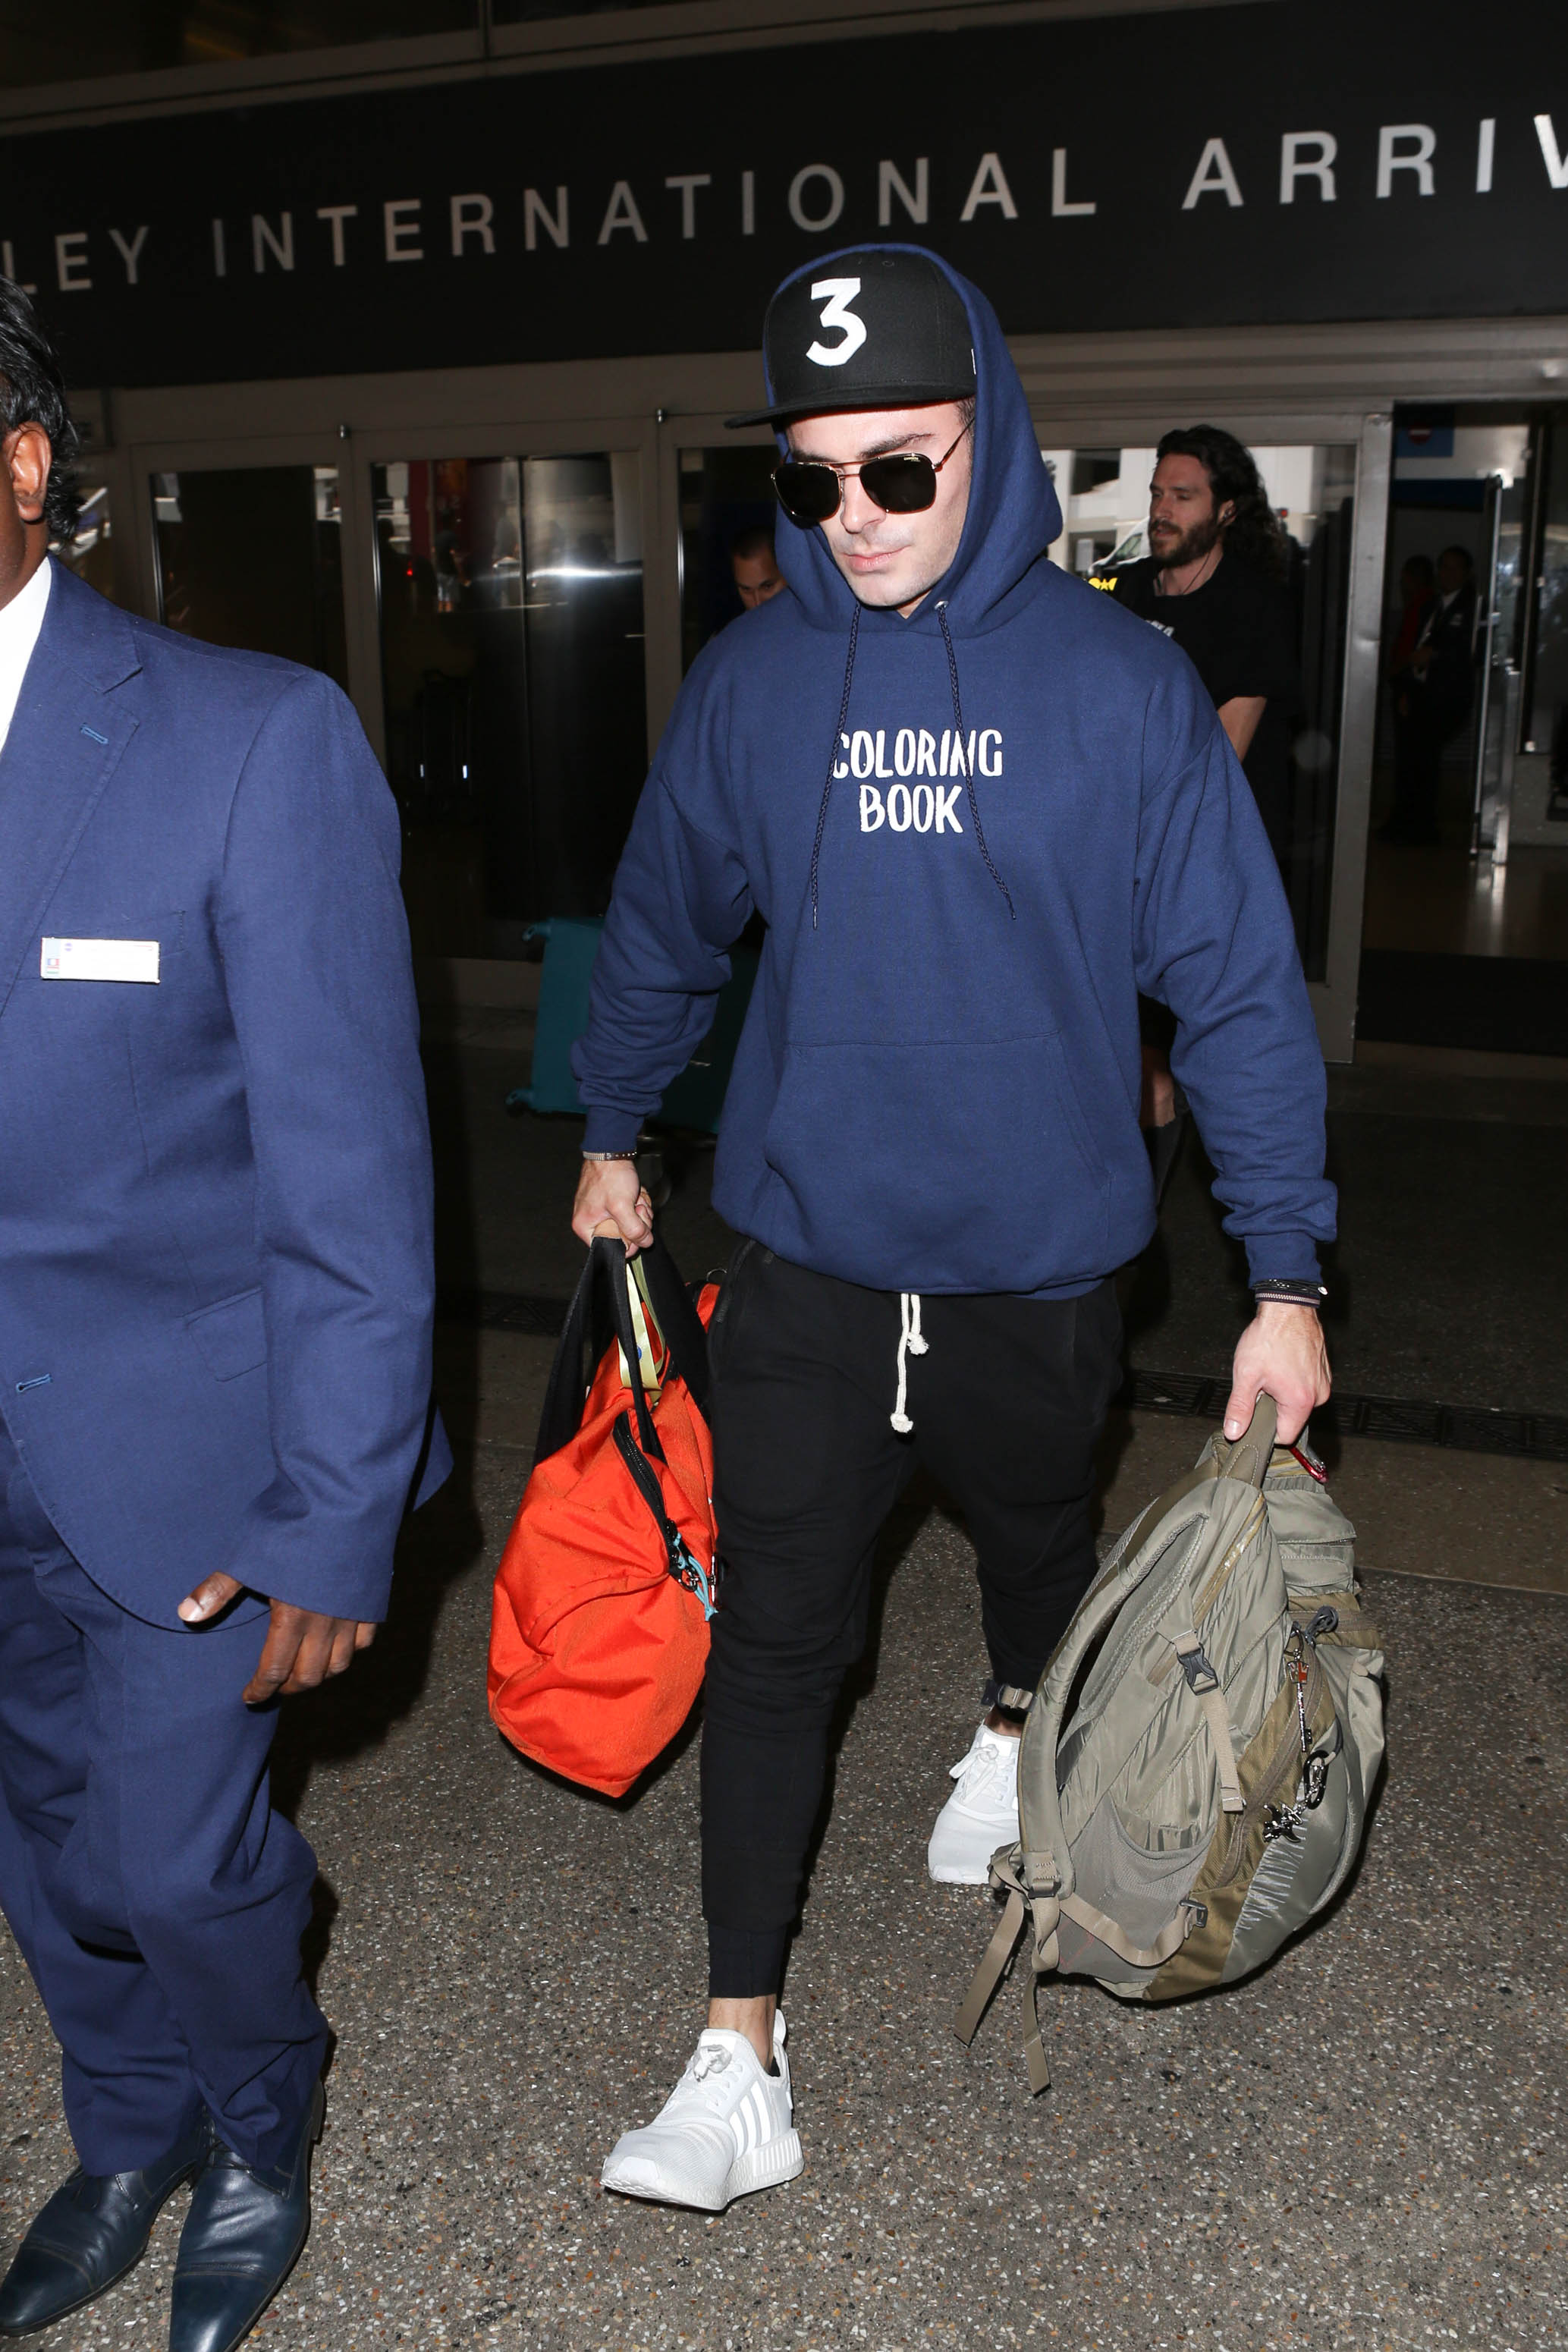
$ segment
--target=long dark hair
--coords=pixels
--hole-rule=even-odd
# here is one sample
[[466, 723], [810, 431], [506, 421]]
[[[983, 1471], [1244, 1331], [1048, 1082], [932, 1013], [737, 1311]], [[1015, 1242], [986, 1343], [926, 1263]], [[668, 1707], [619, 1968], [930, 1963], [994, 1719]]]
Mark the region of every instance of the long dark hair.
[[1225, 430], [1207, 424], [1167, 432], [1157, 444], [1156, 463], [1171, 454], [1194, 457], [1203, 466], [1210, 485], [1217, 513], [1227, 501], [1234, 507], [1234, 518], [1225, 530], [1224, 548], [1278, 577], [1285, 573], [1288, 552], [1285, 530], [1270, 504], [1254, 457], [1240, 441]]
[[45, 517], [52, 541], [68, 544], [75, 536], [80, 502], [72, 466], [80, 447], [80, 436], [70, 413], [59, 362], [23, 289], [10, 279], [0, 278], [0, 423], [7, 435], [25, 424], [38, 424], [49, 437], [52, 459], [45, 503]]

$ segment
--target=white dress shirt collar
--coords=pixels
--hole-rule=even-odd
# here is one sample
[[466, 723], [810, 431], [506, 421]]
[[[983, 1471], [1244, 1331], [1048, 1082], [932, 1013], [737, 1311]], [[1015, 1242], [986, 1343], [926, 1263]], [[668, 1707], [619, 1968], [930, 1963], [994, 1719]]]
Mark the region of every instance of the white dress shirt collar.
[[40, 632], [50, 593], [53, 565], [46, 559], [20, 593], [0, 609], [0, 750], [7, 739], [24, 678]]

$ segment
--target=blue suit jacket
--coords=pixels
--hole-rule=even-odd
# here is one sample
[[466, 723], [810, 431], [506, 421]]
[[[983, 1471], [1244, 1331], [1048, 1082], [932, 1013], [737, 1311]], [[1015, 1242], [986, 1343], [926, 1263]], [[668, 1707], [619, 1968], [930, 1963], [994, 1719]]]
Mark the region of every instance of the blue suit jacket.
[[[396, 1529], [415, 1489], [433, 1491], [451, 1464], [430, 1403], [434, 1297], [431, 1158], [393, 803], [349, 703], [322, 676], [274, 659], [193, 642], [118, 611], [56, 564], [46, 615], [0, 761], [0, 1409], [54, 1526], [96, 1582], [137, 1615], [162, 1623], [204, 1574], [225, 1568], [255, 1593], [365, 1620], [384, 1613]], [[44, 937], [158, 941], [158, 983], [43, 978]]]

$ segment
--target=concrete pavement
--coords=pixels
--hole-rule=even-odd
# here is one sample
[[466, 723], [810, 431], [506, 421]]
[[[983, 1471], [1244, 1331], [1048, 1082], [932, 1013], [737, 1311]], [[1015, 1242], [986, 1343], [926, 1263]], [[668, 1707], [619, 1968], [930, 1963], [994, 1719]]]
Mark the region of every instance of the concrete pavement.
[[[1390, 1767], [1359, 1874], [1329, 1919], [1254, 1982], [1183, 2009], [1143, 2013], [1075, 1984], [1042, 1995], [1054, 2086], [1029, 2099], [1010, 1988], [966, 2053], [949, 2021], [989, 1928], [989, 1897], [925, 1880], [924, 1841], [973, 1727], [984, 1664], [967, 1539], [930, 1495], [915, 1495], [887, 1536], [874, 1648], [847, 1705], [836, 1795], [786, 1994], [807, 2168], [801, 2180], [712, 2220], [606, 2199], [596, 2176], [613, 2137], [661, 2104], [700, 2023], [704, 1948], [696, 1899], [696, 1743], [690, 1734], [633, 1797], [613, 1805], [554, 1782], [507, 1750], [484, 1712], [489, 1577], [524, 1479], [549, 1343], [454, 1326], [442, 1333], [442, 1385], [463, 1458], [458, 1478], [409, 1530], [390, 1625], [345, 1683], [289, 1707], [278, 1748], [277, 1795], [317, 1844], [323, 1880], [311, 1958], [338, 2036], [311, 2245], [255, 2340], [309, 2352], [468, 2345], [540, 2352], [686, 2345], [706, 2352], [844, 2347], [1058, 2347], [1078, 2352], [1552, 2347], [1568, 2335], [1563, 1856], [1568, 1810], [1568, 1601], [1563, 1597], [1568, 1466], [1344, 1439], [1335, 1472], [1389, 1643]], [[504, 1128], [480, 1153], [451, 1105], [490, 1105], [494, 1076], [467, 1066], [434, 1090], [449, 1164], [463, 1145], [471, 1189], [444, 1204], [448, 1277], [545, 1288], [559, 1207], [517, 1185]], [[0, 2236], [13, 2237], [69, 2165], [51, 2035], [12, 1946], [0, 1938]], [[182, 2195], [137, 2273], [44, 2342], [61, 2350], [161, 2344]], [[1199, 1423], [1147, 1414], [1120, 1420], [1107, 1442], [1105, 1524], [1116, 1528], [1198, 1449]], [[686, 1255], [703, 1263], [711, 1212], [685, 1194]]]
[[[278, 1787], [321, 1856], [320, 1994], [339, 2033], [311, 2246], [257, 2338], [309, 2352], [467, 2344], [568, 2352], [601, 2345], [752, 2352], [845, 2345], [1115, 2347], [1547, 2347], [1568, 2328], [1568, 2204], [1563, 2187], [1564, 1927], [1559, 1894], [1568, 1785], [1568, 1607], [1556, 1597], [1371, 1573], [1390, 1649], [1391, 1769], [1359, 1876], [1333, 1916], [1258, 1981], [1185, 2009], [1143, 2014], [1079, 1985], [1043, 1995], [1054, 2087], [1031, 2102], [1019, 2057], [1017, 1996], [1005, 1989], [970, 2054], [952, 2038], [949, 2017], [988, 1929], [988, 1897], [925, 1882], [923, 1842], [972, 1727], [982, 1664], [969, 1549], [959, 1528], [917, 1500], [891, 1532], [876, 1653], [858, 1683], [787, 2003], [808, 2167], [800, 2181], [710, 2221], [606, 2199], [595, 2183], [607, 2146], [663, 2100], [701, 2020], [695, 1740], [622, 1805], [582, 1796], [507, 1751], [483, 1712], [488, 1576], [527, 1460], [494, 1437], [410, 1533], [393, 1622], [348, 1684], [292, 1707], [280, 1747]], [[5, 2229], [14, 2231], [69, 2163], [47, 2025], [11, 1950], [0, 1959]], [[133, 2278], [55, 2337], [63, 2348], [159, 2343], [182, 2198]], [[1161, 1422], [1131, 1435], [1145, 1462], [1192, 1425]]]

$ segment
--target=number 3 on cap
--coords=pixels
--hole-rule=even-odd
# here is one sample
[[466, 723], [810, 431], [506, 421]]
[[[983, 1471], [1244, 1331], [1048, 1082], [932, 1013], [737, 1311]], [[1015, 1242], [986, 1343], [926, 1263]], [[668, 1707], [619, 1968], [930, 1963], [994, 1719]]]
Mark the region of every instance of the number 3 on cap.
[[858, 277], [821, 280], [810, 285], [810, 299], [824, 301], [821, 322], [822, 328], [842, 330], [842, 341], [831, 346], [814, 341], [808, 350], [807, 357], [818, 365], [834, 367], [844, 364], [867, 341], [867, 330], [863, 321], [848, 308], [849, 302], [860, 293], [862, 282]]

